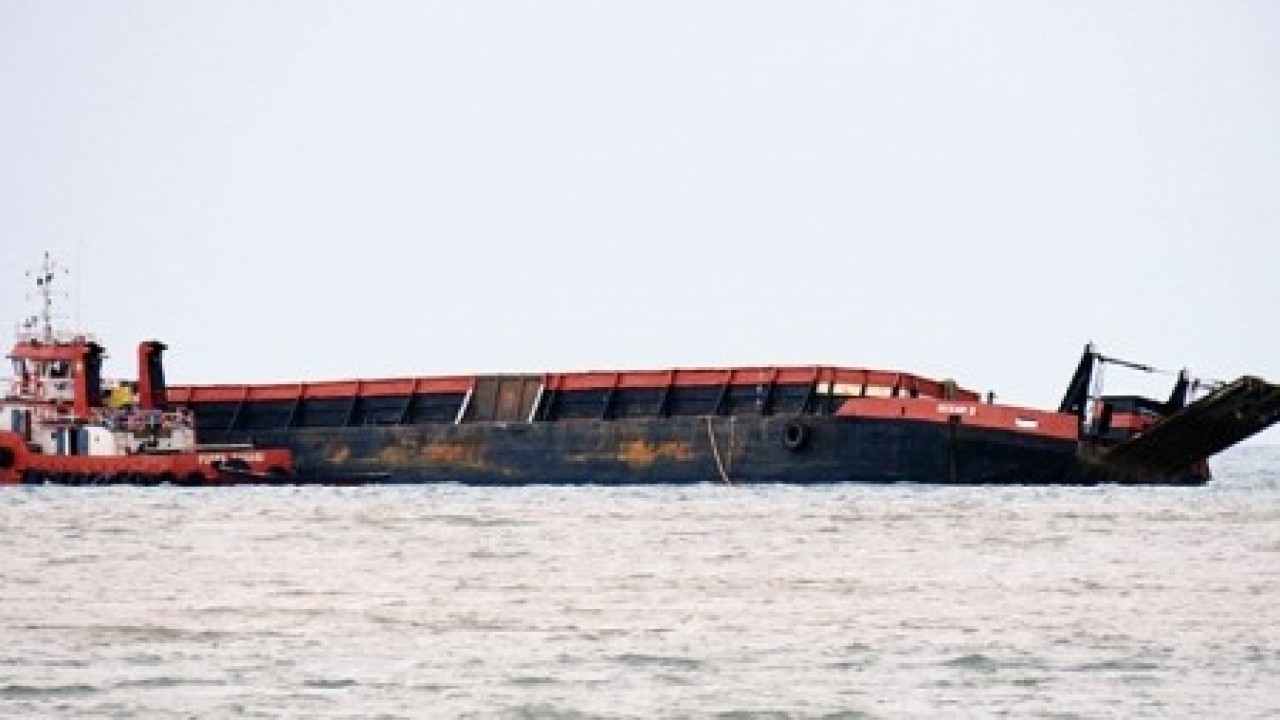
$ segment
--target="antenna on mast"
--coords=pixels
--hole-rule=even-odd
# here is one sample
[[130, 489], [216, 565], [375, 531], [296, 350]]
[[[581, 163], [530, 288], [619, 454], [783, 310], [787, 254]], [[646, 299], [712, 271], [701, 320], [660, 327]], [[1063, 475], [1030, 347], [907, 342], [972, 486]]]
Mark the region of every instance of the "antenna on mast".
[[34, 271], [27, 271], [27, 277], [35, 277], [37, 289], [41, 303], [40, 315], [31, 317], [25, 324], [29, 330], [39, 329], [41, 339], [47, 343], [52, 343], [55, 338], [53, 323], [53, 294], [52, 285], [59, 271], [66, 275], [66, 269], [62, 267], [51, 258], [50, 253], [46, 250], [41, 267]]

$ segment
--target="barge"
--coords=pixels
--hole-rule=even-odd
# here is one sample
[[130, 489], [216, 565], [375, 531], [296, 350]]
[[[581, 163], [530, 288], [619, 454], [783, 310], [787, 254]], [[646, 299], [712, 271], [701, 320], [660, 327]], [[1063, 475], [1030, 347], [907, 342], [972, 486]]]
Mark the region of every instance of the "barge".
[[1198, 400], [1190, 397], [1197, 384], [1181, 374], [1167, 399], [1098, 394], [1098, 367], [1123, 361], [1105, 356], [1087, 345], [1058, 408], [1038, 409], [997, 403], [955, 383], [897, 371], [828, 366], [719, 368], [433, 377], [264, 384], [177, 386], [167, 392], [172, 406], [194, 414], [203, 441], [287, 447], [301, 477], [319, 481], [346, 473], [377, 473], [396, 483], [450, 482], [486, 485], [552, 484], [799, 483], [1089, 484], [1093, 483], [1200, 484], [1211, 479], [1208, 457], [1280, 421], [1280, 386], [1250, 376], [1219, 384]]

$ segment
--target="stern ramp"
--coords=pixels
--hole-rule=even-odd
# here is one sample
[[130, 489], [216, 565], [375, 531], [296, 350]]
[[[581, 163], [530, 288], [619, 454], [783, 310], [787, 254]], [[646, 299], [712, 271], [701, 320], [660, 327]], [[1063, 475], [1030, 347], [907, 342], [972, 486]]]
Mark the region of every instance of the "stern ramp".
[[1242, 376], [1164, 419], [1145, 433], [1105, 451], [1100, 458], [1104, 464], [1149, 474], [1168, 475], [1182, 470], [1266, 429], [1280, 421], [1280, 386], [1252, 376]]

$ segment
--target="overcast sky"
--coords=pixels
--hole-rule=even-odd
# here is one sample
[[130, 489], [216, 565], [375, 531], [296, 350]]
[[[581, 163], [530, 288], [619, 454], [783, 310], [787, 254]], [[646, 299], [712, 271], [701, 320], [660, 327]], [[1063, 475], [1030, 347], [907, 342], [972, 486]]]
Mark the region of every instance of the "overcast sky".
[[[15, 320], [30, 312], [23, 272], [48, 248], [74, 269], [65, 306], [114, 350], [108, 373], [132, 376], [136, 341], [164, 339], [171, 382], [229, 382], [462, 373], [753, 364], [827, 364], [896, 368], [946, 378], [1024, 405], [1055, 405], [1085, 341], [1119, 356], [1221, 379], [1252, 372], [1280, 381], [1280, 2], [600, 2], [0, 2], [0, 316]], [[1170, 380], [1113, 371], [1107, 389], [1165, 391]]]

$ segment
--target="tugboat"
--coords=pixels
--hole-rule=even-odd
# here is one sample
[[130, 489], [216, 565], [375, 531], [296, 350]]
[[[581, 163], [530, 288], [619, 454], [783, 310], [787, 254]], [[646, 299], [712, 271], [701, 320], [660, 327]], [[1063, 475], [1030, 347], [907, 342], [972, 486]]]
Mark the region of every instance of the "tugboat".
[[13, 365], [13, 377], [0, 405], [0, 485], [29, 484], [102, 485], [122, 484], [207, 486], [290, 481], [294, 476], [292, 454], [286, 448], [262, 448], [249, 444], [198, 445], [194, 413], [167, 404], [162, 358], [166, 345], [157, 341], [143, 341], [138, 348], [138, 379], [134, 382], [106, 382], [100, 374], [106, 351], [89, 333], [60, 331], [54, 327], [53, 288], [60, 269], [46, 252], [42, 266], [34, 275], [42, 305], [40, 314], [18, 325], [16, 342], [8, 356]]

